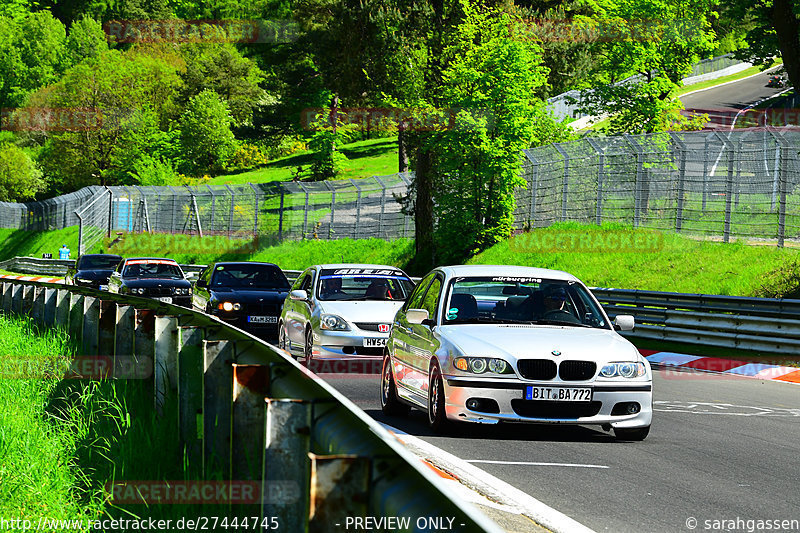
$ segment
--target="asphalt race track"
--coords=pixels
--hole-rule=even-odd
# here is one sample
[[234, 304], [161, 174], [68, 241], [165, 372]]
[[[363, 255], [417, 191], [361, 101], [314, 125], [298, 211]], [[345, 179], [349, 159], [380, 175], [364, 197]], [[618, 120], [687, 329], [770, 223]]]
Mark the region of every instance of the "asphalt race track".
[[473, 464], [597, 531], [628, 532], [687, 532], [687, 519], [695, 517], [702, 532], [705, 520], [723, 519], [764, 520], [800, 519], [800, 492], [796, 489], [800, 473], [800, 385], [716, 375], [689, 370], [667, 369], [655, 371], [654, 386], [655, 410], [652, 431], [644, 442], [617, 442], [612, 435], [594, 427], [533, 425], [487, 426], [466, 425], [449, 437], [432, 436], [423, 413], [414, 410], [408, 418], [385, 417], [379, 406], [379, 375], [322, 375], [375, 419], [417, 436], [467, 461], [491, 461]]

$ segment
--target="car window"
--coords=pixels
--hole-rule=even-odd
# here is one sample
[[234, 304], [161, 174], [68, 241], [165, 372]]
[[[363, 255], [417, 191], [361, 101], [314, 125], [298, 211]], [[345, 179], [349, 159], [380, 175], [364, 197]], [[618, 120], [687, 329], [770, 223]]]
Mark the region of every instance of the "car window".
[[297, 277], [292, 284], [291, 289], [292, 290], [299, 290], [301, 287], [303, 283], [305, 278], [308, 274], [308, 271], [304, 271], [299, 275]]
[[76, 266], [77, 270], [88, 270], [92, 269], [103, 270], [112, 270], [117, 266], [121, 258], [117, 256], [107, 256], [85, 255], [80, 258]]
[[304, 278], [300, 287], [301, 290], [305, 290], [310, 297], [312, 293], [311, 289], [313, 282], [313, 271], [309, 271]]
[[283, 273], [276, 266], [257, 264], [228, 264], [224, 265], [216, 265], [210, 286], [246, 289], [287, 289], [289, 285]]
[[436, 311], [438, 307], [439, 295], [440, 297], [442, 286], [442, 280], [438, 277], [432, 281], [432, 283], [426, 292], [420, 308], [428, 310], [429, 318], [436, 320]]
[[362, 300], [383, 300], [404, 301], [413, 290], [414, 285], [410, 278], [400, 270], [352, 267], [350, 268], [326, 269], [321, 270], [319, 279], [318, 298], [322, 300], [341, 300], [345, 301]]
[[428, 286], [435, 275], [434, 271], [423, 278], [415, 288], [407, 302], [403, 308], [404, 312], [410, 309], [416, 309], [420, 307], [422, 299]]
[[180, 279], [184, 279], [183, 273], [177, 263], [161, 260], [135, 260], [127, 262], [122, 277], [127, 278]]

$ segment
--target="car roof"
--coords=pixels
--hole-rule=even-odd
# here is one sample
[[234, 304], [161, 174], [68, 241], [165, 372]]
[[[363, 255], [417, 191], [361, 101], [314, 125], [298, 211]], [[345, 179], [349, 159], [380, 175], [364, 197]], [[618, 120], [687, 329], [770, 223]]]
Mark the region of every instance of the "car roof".
[[123, 258], [119, 255], [115, 254], [83, 254], [78, 258], [89, 257], [94, 257], [113, 258], [117, 258], [121, 259]]
[[214, 265], [212, 266], [224, 265], [222, 266], [235, 265], [261, 265], [275, 267], [280, 268], [276, 264], [268, 262], [252, 261], [226, 261], [224, 262], [218, 262], [212, 263], [208, 266]]
[[403, 272], [399, 267], [389, 265], [373, 264], [345, 263], [339, 263], [335, 264], [325, 264], [315, 265], [314, 268], [323, 269], [357, 268], [378, 269], [386, 269], [397, 270]]
[[479, 277], [492, 276], [524, 277], [543, 278], [567, 281], [580, 281], [575, 276], [563, 271], [532, 267], [505, 265], [452, 265], [438, 268], [448, 277], [471, 276]]

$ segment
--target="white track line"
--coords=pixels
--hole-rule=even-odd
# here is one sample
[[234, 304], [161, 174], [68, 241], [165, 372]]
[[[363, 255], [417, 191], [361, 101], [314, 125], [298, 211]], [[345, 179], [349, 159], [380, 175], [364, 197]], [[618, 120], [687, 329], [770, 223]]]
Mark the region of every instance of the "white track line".
[[515, 513], [527, 516], [537, 523], [555, 533], [594, 533], [594, 531], [566, 515], [548, 506], [544, 503], [473, 465], [425, 441], [386, 424], [381, 424], [388, 430], [396, 435], [411, 452], [427, 459], [432, 463], [458, 478], [460, 482], [486, 497], [510, 509]]
[[516, 465], [539, 466], [573, 467], [584, 468], [588, 468], [607, 469], [611, 467], [602, 465], [580, 464], [560, 463], [536, 462], [512, 461], [487, 460], [466, 460], [467, 463], [495, 464], [502, 465]]

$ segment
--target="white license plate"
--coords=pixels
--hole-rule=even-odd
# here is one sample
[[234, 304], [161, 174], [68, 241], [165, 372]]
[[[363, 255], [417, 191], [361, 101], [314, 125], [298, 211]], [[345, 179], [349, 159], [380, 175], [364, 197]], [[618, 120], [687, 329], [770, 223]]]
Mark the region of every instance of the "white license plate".
[[575, 402], [588, 401], [592, 401], [592, 388], [586, 388], [549, 387], [528, 386], [525, 393], [525, 400], [532, 400], [557, 401], [571, 401]]
[[167, 303], [172, 303], [172, 297], [156, 297], [155, 299], [162, 302]]
[[276, 324], [278, 320], [278, 316], [248, 316], [247, 321], [250, 323], [257, 323]]
[[363, 347], [385, 347], [387, 342], [387, 338], [363, 338]]

